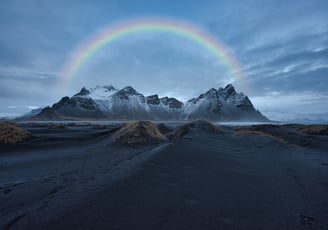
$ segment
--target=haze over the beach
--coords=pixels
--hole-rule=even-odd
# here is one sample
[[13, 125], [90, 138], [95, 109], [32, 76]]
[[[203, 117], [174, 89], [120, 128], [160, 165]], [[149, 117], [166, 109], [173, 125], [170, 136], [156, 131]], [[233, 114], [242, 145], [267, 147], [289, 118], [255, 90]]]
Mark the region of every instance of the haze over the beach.
[[[255, 107], [270, 119], [277, 120], [304, 119], [326, 119], [328, 111], [328, 2], [324, 0], [302, 1], [285, 0], [215, 1], [205, 0], [200, 2], [190, 1], [135, 1], [129, 0], [91, 1], [51, 1], [31, 0], [25, 1], [5, 0], [0, 3], [0, 116], [17, 116], [37, 107], [50, 105], [66, 95], [71, 96], [76, 93], [84, 86], [89, 87], [111, 84], [120, 88], [130, 85], [146, 95], [158, 93], [162, 96], [173, 96], [183, 100], [196, 96], [212, 87], [223, 87], [231, 82], [238, 91], [242, 91], [250, 97]], [[70, 57], [78, 48], [103, 29], [113, 24], [144, 17], [153, 18], [165, 18], [185, 22], [207, 32], [226, 48], [237, 61], [241, 67], [243, 79], [236, 78], [222, 61], [198, 43], [175, 34], [163, 31], [134, 33], [120, 38], [103, 46], [85, 61], [71, 79], [69, 83], [61, 84], [62, 72]]]

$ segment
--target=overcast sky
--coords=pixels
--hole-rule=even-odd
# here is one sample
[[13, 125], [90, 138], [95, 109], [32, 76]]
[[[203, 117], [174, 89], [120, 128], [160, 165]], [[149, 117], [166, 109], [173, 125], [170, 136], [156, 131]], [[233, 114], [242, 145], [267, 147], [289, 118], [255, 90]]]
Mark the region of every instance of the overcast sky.
[[[218, 1], [204, 0], [200, 1], [180, 0], [105, 0], [101, 1], [65, 0], [1, 0], [0, 8], [0, 116], [13, 116], [22, 114], [36, 107], [50, 105], [57, 101], [63, 96], [72, 96], [83, 86], [92, 87], [111, 84], [119, 88], [130, 85], [145, 95], [157, 93], [161, 96], [174, 96], [182, 100], [197, 96], [210, 88], [224, 87], [228, 83], [235, 83], [236, 89], [248, 95], [259, 110], [272, 119], [284, 120], [298, 118], [327, 119], [328, 110], [328, 0], [282, 0], [250, 0], [244, 1], [230, 0]], [[233, 81], [226, 68], [213, 55], [198, 44], [173, 34], [161, 33], [141, 33], [127, 36], [103, 47], [87, 60], [67, 87], [58, 87], [57, 82], [63, 67], [74, 50], [103, 27], [124, 20], [148, 16], [165, 17], [179, 19], [199, 27], [205, 30], [224, 44], [238, 61], [244, 71], [247, 88]]]

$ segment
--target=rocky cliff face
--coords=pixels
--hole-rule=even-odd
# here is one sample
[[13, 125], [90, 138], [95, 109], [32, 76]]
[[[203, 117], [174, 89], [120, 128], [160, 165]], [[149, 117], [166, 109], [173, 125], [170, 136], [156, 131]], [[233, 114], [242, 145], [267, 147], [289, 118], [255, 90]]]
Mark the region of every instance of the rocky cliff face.
[[145, 96], [129, 86], [119, 90], [112, 86], [99, 86], [90, 89], [82, 88], [80, 92], [71, 97], [64, 97], [58, 102], [49, 107], [44, 108], [37, 114], [33, 114], [32, 118], [39, 119], [65, 119], [69, 118], [114, 119], [139, 119], [162, 120], [176, 120], [199, 119], [205, 119], [221, 121], [265, 121], [268, 119], [255, 109], [248, 97], [242, 93], [237, 93], [232, 85], [227, 85], [225, 88], [211, 89], [196, 98], [191, 99], [184, 103], [174, 98], [164, 97], [160, 98], [156, 95]]
[[255, 109], [253, 105], [247, 96], [242, 93], [237, 93], [232, 85], [228, 85], [224, 88], [215, 89], [213, 88], [196, 98], [194, 98], [186, 102], [185, 107], [185, 113], [188, 119], [203, 119], [231, 121], [247, 120], [248, 121], [263, 121], [268, 120], [259, 111]]

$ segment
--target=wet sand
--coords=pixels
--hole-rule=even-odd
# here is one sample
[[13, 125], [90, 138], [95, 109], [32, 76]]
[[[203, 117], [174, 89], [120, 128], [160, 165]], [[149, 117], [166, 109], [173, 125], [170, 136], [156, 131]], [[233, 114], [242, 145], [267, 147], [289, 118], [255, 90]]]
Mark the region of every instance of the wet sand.
[[[235, 136], [236, 127], [221, 127], [223, 132], [217, 134], [196, 130], [191, 131], [181, 138], [151, 146], [125, 146], [113, 144], [110, 138], [118, 126], [93, 127], [86, 125], [75, 127], [50, 128], [46, 126], [29, 127], [26, 123], [24, 127], [34, 136], [30, 140], [17, 144], [0, 145], [0, 229], [7, 229], [328, 229], [328, 135], [310, 135], [299, 132], [301, 125], [263, 126], [255, 128], [277, 137], [254, 135]], [[240, 127], [237, 129], [250, 129], [250, 127]]]

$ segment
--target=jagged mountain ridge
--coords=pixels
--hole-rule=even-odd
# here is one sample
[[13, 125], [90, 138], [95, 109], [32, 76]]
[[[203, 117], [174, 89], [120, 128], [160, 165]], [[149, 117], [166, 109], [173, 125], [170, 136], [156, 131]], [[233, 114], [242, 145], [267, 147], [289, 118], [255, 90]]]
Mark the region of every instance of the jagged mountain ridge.
[[42, 109], [40, 113], [31, 117], [33, 119], [86, 119], [128, 119], [173, 120], [204, 119], [223, 121], [267, 121], [268, 119], [255, 109], [248, 97], [242, 93], [237, 93], [232, 85], [230, 84], [223, 88], [215, 89], [213, 88], [202, 94], [196, 98], [193, 98], [184, 103], [172, 97], [164, 97], [160, 98], [157, 94], [148, 96], [143, 95], [130, 86], [128, 86], [120, 90], [112, 86], [99, 86], [88, 89], [84, 87], [78, 93], [71, 97], [64, 97], [58, 102], [49, 107]]

